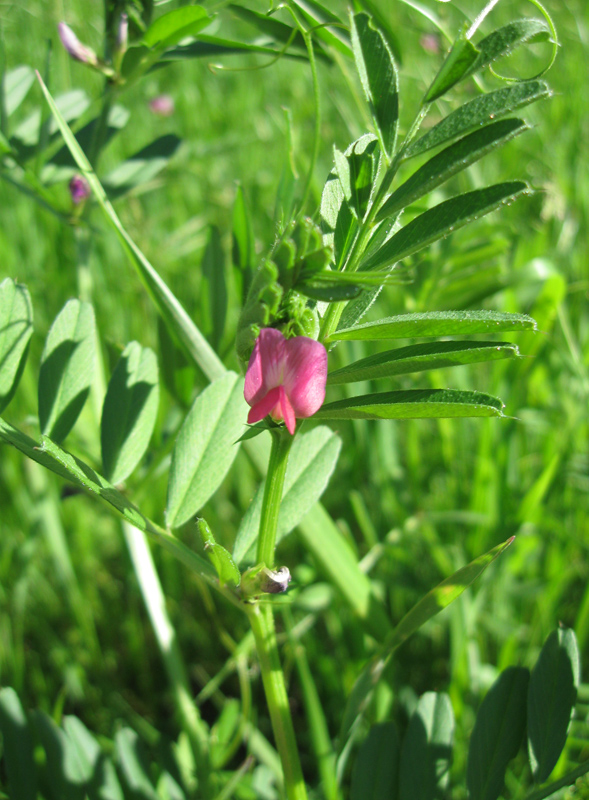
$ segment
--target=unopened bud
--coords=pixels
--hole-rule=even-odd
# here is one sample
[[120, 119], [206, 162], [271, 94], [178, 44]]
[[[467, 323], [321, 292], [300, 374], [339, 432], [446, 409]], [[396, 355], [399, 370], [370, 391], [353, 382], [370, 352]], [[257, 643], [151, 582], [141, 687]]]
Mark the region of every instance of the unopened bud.
[[71, 179], [69, 185], [70, 194], [74, 205], [79, 205], [85, 201], [90, 195], [91, 191], [88, 182], [85, 177], [79, 174], [75, 174]]
[[263, 563], [249, 569], [242, 576], [241, 587], [241, 592], [244, 597], [249, 598], [258, 596], [262, 594], [277, 594], [286, 592], [291, 581], [291, 577], [289, 569], [284, 566], [274, 570], [267, 568]]
[[175, 106], [173, 98], [167, 94], [163, 94], [153, 99], [149, 103], [149, 108], [155, 115], [165, 117], [171, 116], [174, 112]]
[[58, 26], [59, 34], [62, 44], [70, 56], [76, 60], [94, 67], [98, 66], [98, 58], [96, 54], [92, 49], [81, 43], [69, 26], [65, 22], [60, 22]]
[[120, 57], [126, 52], [128, 44], [128, 17], [126, 13], [122, 13], [121, 15], [117, 32], [116, 47], [118, 56]]

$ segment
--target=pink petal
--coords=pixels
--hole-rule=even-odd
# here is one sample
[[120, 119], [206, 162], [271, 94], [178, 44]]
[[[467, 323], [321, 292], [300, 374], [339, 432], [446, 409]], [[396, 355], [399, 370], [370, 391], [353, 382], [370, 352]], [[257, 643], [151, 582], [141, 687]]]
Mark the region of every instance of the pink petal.
[[250, 409], [247, 420], [248, 424], [252, 424], [261, 420], [270, 414], [276, 422], [284, 421], [290, 433], [294, 434], [296, 426], [295, 414], [291, 404], [282, 385], [270, 390], [264, 397]]
[[253, 424], [265, 418], [280, 402], [280, 387], [276, 387], [268, 392], [263, 398], [253, 405], [249, 412], [247, 420], [248, 424]]
[[288, 430], [291, 435], [294, 435], [296, 423], [295, 413], [283, 386], [279, 386], [280, 398], [280, 410], [281, 414], [280, 419], [276, 414], [276, 409], [272, 415], [277, 422], [283, 419]]
[[323, 345], [308, 337], [296, 337], [285, 342], [285, 356], [284, 385], [286, 392], [297, 418], [305, 418], [314, 414], [321, 406], [324, 400], [327, 375], [327, 353]]
[[279, 387], [283, 382], [285, 359], [285, 338], [277, 329], [267, 328], [261, 330], [250, 358], [245, 378], [244, 396], [249, 405], [254, 406], [264, 398], [270, 390]]

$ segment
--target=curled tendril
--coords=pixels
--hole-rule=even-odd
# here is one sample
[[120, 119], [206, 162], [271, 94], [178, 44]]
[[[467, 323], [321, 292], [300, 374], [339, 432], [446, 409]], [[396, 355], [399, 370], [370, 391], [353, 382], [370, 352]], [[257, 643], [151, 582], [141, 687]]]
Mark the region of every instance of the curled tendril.
[[[547, 22], [551, 35], [551, 40], [553, 45], [552, 56], [547, 66], [539, 72], [525, 80], [534, 80], [541, 77], [550, 70], [554, 63], [557, 55], [560, 44], [558, 39], [558, 35], [552, 18], [547, 10], [539, 0], [529, 0], [541, 13]], [[494, 70], [492, 66], [488, 67], [494, 76], [509, 83], [515, 83], [520, 81], [520, 78], [514, 78], [502, 75]]]

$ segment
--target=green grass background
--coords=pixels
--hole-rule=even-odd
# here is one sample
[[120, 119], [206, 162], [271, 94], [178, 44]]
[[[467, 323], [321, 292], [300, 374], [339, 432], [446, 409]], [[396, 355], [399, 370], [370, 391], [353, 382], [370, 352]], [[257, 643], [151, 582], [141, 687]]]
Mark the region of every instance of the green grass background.
[[[589, 323], [588, 212], [589, 192], [587, 60], [588, 13], [582, 0], [548, 3], [562, 40], [559, 56], [547, 78], [555, 93], [552, 99], [524, 110], [534, 129], [458, 178], [444, 193], [517, 178], [527, 179], [539, 193], [414, 257], [401, 282], [386, 289], [370, 317], [416, 310], [481, 307], [529, 313], [537, 319], [541, 333], [514, 336], [526, 359], [402, 378], [397, 387], [451, 387], [476, 389], [503, 397], [509, 419], [345, 423], [338, 427], [344, 442], [336, 474], [324, 497], [325, 504], [361, 558], [379, 543], [380, 558], [371, 573], [395, 621], [435, 584], [470, 559], [516, 533], [516, 542], [475, 587], [399, 650], [373, 714], [379, 719], [410, 706], [412, 694], [434, 689], [449, 691], [458, 720], [457, 742], [467, 739], [481, 696], [499, 670], [513, 663], [532, 664], [545, 637], [560, 622], [575, 628], [586, 669], [589, 655]], [[62, 483], [4, 446], [0, 459], [0, 684], [14, 686], [26, 707], [78, 714], [93, 732], [108, 737], [125, 722], [147, 739], [178, 732], [165, 675], [121, 533], [119, 521], [85, 496], [64, 496]], [[125, 226], [200, 326], [207, 310], [199, 267], [210, 223], [219, 226], [229, 265], [231, 218], [237, 180], [243, 185], [252, 214], [258, 252], [272, 244], [275, 192], [286, 154], [285, 106], [292, 111], [296, 168], [303, 177], [311, 149], [313, 106], [308, 66], [285, 59], [256, 71], [233, 69], [268, 63], [264, 57], [230, 57], [216, 70], [206, 61], [183, 62], [152, 73], [120, 98], [132, 115], [127, 126], [104, 153], [101, 174], [160, 135], [173, 132], [184, 140], [180, 150], [152, 185], [115, 203]], [[35, 436], [39, 359], [48, 327], [67, 299], [80, 293], [74, 232], [5, 183], [0, 181], [0, 274], [27, 284], [35, 307], [35, 330], [27, 367], [6, 419]], [[301, 586], [317, 584], [303, 606], [293, 606], [295, 620], [310, 619], [304, 642], [332, 734], [336, 733], [345, 697], [372, 644], [292, 534], [278, 552]], [[79, 86], [98, 99], [102, 80], [65, 56], [56, 34], [56, 23], [64, 18], [89, 45], [100, 48], [102, 3], [96, 1], [3, 3], [0, 12], [6, 67], [28, 64], [43, 70], [48, 38], [52, 41], [51, 89], [55, 93]], [[154, 553], [195, 694], [216, 674], [246, 631], [246, 622], [166, 554]], [[107, 365], [131, 338], [158, 349], [156, 313], [98, 212], [90, 266], [92, 296]], [[350, 64], [346, 81], [336, 68], [321, 65], [322, 144], [314, 175], [314, 209], [331, 165], [333, 144], [342, 148], [368, 128]], [[402, 41], [401, 106], [405, 125], [442, 58], [421, 48], [420, 37], [433, 26], [402, 2], [379, 3]], [[241, 453], [232, 472], [203, 514], [227, 547], [257, 484], [254, 471]], [[148, 458], [129, 480], [133, 499], [156, 521], [164, 518], [166, 474], [150, 472]], [[98, 421], [88, 404], [67, 445], [99, 463]], [[164, 448], [181, 420], [182, 408], [164, 391], [153, 448]], [[306, 770], [313, 772], [297, 681], [291, 676], [292, 703]], [[588, 758], [589, 738], [579, 725], [562, 760], [562, 768]], [[462, 8], [471, 18], [479, 8], [474, 2], [443, 4], [428, 3], [455, 30]], [[201, 709], [212, 723], [227, 697], [240, 695], [234, 675]], [[504, 70], [529, 76], [549, 58], [546, 46], [529, 59], [512, 59]], [[150, 113], [147, 102], [164, 91], [174, 96], [175, 113], [165, 120]], [[535, 9], [523, 2], [500, 4], [493, 16], [494, 26]], [[238, 312], [233, 292], [222, 353], [230, 367], [236, 365], [230, 343]], [[334, 365], [368, 354], [368, 344], [337, 347]], [[247, 37], [252, 31], [223, 10], [221, 28]], [[260, 684], [253, 676], [260, 728], [270, 737]], [[467, 84], [433, 112], [441, 114], [473, 92]], [[515, 797], [525, 768], [517, 762], [507, 787]], [[23, 117], [42, 101], [35, 86], [18, 114]], [[51, 189], [67, 208], [67, 184]], [[464, 749], [456, 748], [455, 770], [462, 772]], [[197, 547], [194, 530], [187, 528], [182, 537]], [[287, 648], [287, 675], [294, 668]]]

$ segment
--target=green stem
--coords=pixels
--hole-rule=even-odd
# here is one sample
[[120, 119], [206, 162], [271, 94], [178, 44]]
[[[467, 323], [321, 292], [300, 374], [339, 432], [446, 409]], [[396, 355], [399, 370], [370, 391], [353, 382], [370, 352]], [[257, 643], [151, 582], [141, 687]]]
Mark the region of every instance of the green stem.
[[288, 800], [307, 800], [307, 794], [301, 768], [284, 677], [279, 657], [272, 604], [254, 604], [249, 607], [248, 613], [257, 648], [266, 698], [278, 751], [281, 759], [287, 796]]
[[274, 567], [274, 554], [278, 519], [288, 458], [293, 439], [286, 429], [278, 429], [272, 432], [272, 446], [265, 485], [258, 541], [257, 558], [258, 563], [264, 562], [267, 568]]
[[[415, 137], [429, 109], [429, 105], [422, 105], [419, 110], [408, 132], [387, 169], [378, 189], [374, 200], [361, 226], [346, 263], [343, 269], [348, 272], [353, 272], [357, 270], [371, 236], [375, 220], [396, 175], [406, 150], [408, 146]], [[346, 302], [330, 303], [322, 322], [319, 341], [324, 342], [336, 329], [345, 306]]]
[[[258, 654], [266, 698], [278, 751], [281, 759], [285, 786], [288, 800], [306, 800], [307, 796], [301, 768], [284, 676], [280, 661], [275, 629], [273, 608], [270, 603], [252, 603], [247, 608]], [[271, 569], [274, 564], [274, 554], [278, 517], [281, 503], [288, 457], [293, 439], [286, 429], [276, 429], [271, 432], [272, 444], [263, 499], [258, 542], [257, 560]]]

